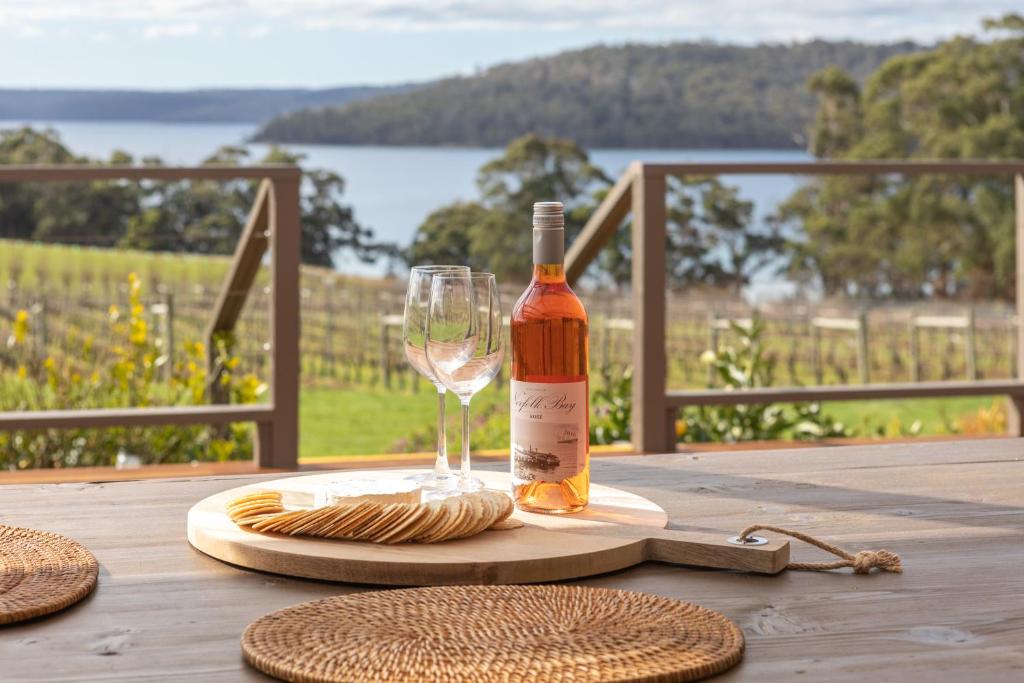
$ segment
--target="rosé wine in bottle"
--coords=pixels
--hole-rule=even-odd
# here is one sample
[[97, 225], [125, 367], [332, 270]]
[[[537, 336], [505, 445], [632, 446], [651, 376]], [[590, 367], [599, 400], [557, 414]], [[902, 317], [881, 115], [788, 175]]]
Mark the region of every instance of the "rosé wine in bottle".
[[587, 505], [589, 496], [589, 428], [588, 321], [583, 305], [567, 284], [564, 268], [564, 209], [560, 202], [540, 202], [533, 205], [533, 276], [531, 282], [514, 307], [511, 317], [511, 462], [514, 500], [518, 507], [531, 512], [552, 513], [578, 512]]

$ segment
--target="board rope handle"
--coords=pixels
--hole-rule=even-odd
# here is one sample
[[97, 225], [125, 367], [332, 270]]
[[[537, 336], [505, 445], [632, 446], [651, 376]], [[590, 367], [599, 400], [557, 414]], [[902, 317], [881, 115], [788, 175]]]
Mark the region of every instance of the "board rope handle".
[[885, 549], [875, 551], [863, 550], [854, 554], [821, 540], [800, 532], [774, 526], [756, 524], [747, 527], [737, 536], [741, 543], [746, 541], [754, 531], [764, 530], [786, 535], [819, 548], [840, 558], [834, 561], [810, 563], [792, 562], [786, 565], [787, 569], [806, 571], [825, 571], [850, 567], [858, 574], [868, 574], [873, 567], [885, 572], [902, 573], [902, 565], [899, 555]]

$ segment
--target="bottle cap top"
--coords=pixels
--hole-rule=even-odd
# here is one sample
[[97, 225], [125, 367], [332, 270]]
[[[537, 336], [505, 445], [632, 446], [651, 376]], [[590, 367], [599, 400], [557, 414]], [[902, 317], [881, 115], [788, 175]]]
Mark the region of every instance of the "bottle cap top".
[[535, 229], [564, 229], [564, 205], [560, 202], [536, 202], [533, 206], [533, 225]]

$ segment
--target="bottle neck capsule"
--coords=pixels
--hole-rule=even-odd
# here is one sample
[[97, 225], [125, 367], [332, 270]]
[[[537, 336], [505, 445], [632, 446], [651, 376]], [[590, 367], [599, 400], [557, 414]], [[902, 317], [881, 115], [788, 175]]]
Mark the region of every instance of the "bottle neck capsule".
[[543, 228], [533, 227], [533, 261], [534, 265], [549, 264], [561, 264], [564, 260], [564, 228]]

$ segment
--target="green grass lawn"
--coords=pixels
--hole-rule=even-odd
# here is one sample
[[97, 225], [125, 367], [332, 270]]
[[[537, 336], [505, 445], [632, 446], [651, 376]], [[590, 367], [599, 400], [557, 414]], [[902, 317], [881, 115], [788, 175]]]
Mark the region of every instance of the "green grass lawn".
[[[300, 401], [300, 457], [389, 453], [399, 440], [433, 428], [436, 420], [437, 402], [433, 388], [423, 382], [421, 391], [416, 393], [365, 388], [331, 389], [321, 388], [303, 388]], [[446, 405], [449, 450], [454, 454], [459, 446], [460, 419], [458, 400], [449, 393]], [[478, 415], [490, 405], [508, 400], [507, 390], [500, 391], [489, 387], [473, 398], [470, 415]]]
[[[429, 434], [436, 418], [436, 399], [427, 385], [418, 393], [362, 388], [336, 389], [304, 388], [301, 397], [301, 435], [300, 454], [302, 458], [383, 453], [392, 451], [397, 441], [417, 433]], [[829, 403], [824, 406], [827, 413], [851, 427], [859, 437], [872, 437], [879, 426], [884, 427], [886, 437], [893, 438], [909, 431], [916, 419], [922, 421], [920, 435], [940, 435], [950, 433], [949, 427], [959, 419], [1001, 403], [1003, 399], [990, 397], [911, 400], [887, 400]], [[447, 403], [448, 447], [453, 455], [459, 447], [459, 407], [456, 399], [449, 394]], [[507, 402], [507, 389], [497, 390], [489, 386], [472, 401], [472, 415], [477, 416], [495, 402]]]
[[957, 397], [953, 398], [901, 400], [878, 400], [850, 402], [823, 403], [823, 410], [855, 431], [859, 436], [868, 437], [873, 435], [876, 428], [884, 426], [888, 437], [899, 437], [902, 431], [910, 430], [915, 421], [921, 420], [921, 435], [939, 435], [951, 433], [950, 426], [955, 427], [958, 420], [975, 415], [981, 410], [1003, 405], [1006, 400], [1000, 397]]

